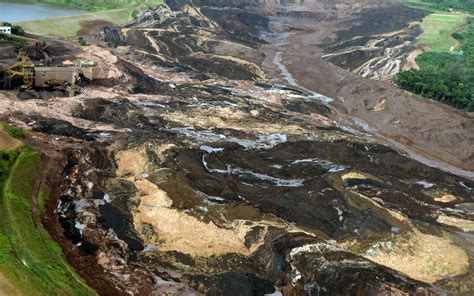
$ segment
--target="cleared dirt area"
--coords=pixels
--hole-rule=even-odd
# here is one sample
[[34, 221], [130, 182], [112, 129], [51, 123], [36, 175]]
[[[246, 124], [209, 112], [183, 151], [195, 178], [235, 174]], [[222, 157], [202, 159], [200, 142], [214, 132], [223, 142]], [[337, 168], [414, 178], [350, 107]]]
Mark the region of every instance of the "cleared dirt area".
[[9, 296], [19, 296], [24, 295], [18, 291], [14, 285], [2, 274], [0, 272], [0, 295]]
[[461, 31], [466, 22], [469, 15], [464, 13], [459, 13], [437, 12], [425, 17], [421, 23], [423, 33], [418, 41], [418, 45], [425, 45], [429, 47], [430, 51], [439, 52], [454, 52], [459, 43], [456, 39], [452, 37], [452, 34], [457, 31]]
[[410, 53], [407, 58], [407, 62], [405, 66], [404, 65], [404, 70], [408, 70], [412, 69], [415, 70], [419, 70], [420, 68], [416, 61], [416, 58], [424, 52], [424, 51], [420, 49], [417, 49], [411, 52]]
[[22, 142], [14, 138], [8, 134], [9, 133], [5, 131], [1, 125], [0, 126], [0, 150], [6, 150], [6, 151], [15, 149], [21, 146], [22, 144]]

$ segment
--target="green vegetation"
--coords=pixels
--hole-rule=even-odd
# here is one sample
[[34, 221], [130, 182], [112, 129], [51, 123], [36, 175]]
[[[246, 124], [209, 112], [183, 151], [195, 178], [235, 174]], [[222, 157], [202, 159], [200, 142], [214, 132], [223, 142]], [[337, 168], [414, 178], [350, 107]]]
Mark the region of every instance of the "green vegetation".
[[440, 10], [445, 11], [453, 10], [457, 10], [469, 12], [474, 12], [474, 1], [468, 0], [402, 0], [402, 2], [409, 4], [409, 5], [434, 11]]
[[3, 35], [0, 39], [0, 46], [3, 45], [12, 45], [17, 49], [22, 48], [24, 44], [23, 40], [17, 37], [18, 36], [23, 36], [25, 33], [24, 29], [20, 26], [11, 24], [12, 23], [5, 22], [1, 22], [0, 20], [0, 25], [3, 26], [10, 26], [12, 29], [12, 35]]
[[4, 22], [0, 22], [2, 26], [7, 26], [11, 27], [11, 33], [15, 35], [22, 36], [26, 33], [25, 32], [24, 30], [21, 26], [10, 24], [12, 23]]
[[38, 196], [38, 211], [40, 215], [43, 215], [45, 211], [47, 202], [49, 199], [51, 192], [51, 191], [48, 185], [42, 184]]
[[447, 52], [455, 50], [459, 45], [458, 41], [451, 36], [455, 31], [460, 30], [467, 23], [467, 15], [462, 13], [447, 13], [449, 12], [438, 13], [440, 12], [431, 14], [423, 19], [421, 25], [423, 32], [422, 36], [418, 41], [418, 45], [427, 45], [430, 51], [439, 52]]
[[88, 44], [83, 36], [79, 36], [78, 39], [78, 41], [79, 45], [83, 46], [87, 46]]
[[473, 18], [467, 13], [474, 12], [474, 1], [456, 0], [400, 0], [404, 3], [433, 12], [433, 13], [424, 18], [421, 24], [423, 33], [418, 41], [419, 46], [425, 46], [428, 51], [417, 57], [416, 61], [421, 70], [404, 71], [398, 74], [395, 81], [401, 88], [444, 103], [458, 109], [474, 112], [474, 27]]
[[99, 22], [102, 23], [110, 23], [118, 25], [122, 25], [134, 19], [142, 11], [146, 11], [163, 3], [163, 0], [117, 0], [95, 1], [89, 0], [85, 1], [79, 0], [45, 0], [39, 2], [44, 2], [65, 5], [89, 11], [91, 12], [76, 15], [57, 18], [28, 21], [16, 23], [23, 27], [25, 31], [38, 35], [60, 37], [62, 38], [77, 37], [80, 31], [89, 23]]
[[396, 83], [402, 88], [420, 95], [437, 100], [456, 108], [473, 112], [474, 110], [474, 19], [469, 19], [464, 30], [453, 35], [460, 44], [459, 49], [455, 54], [436, 52], [428, 52], [419, 56], [416, 61], [420, 67], [419, 71], [414, 70], [404, 71], [399, 74], [396, 78]]
[[40, 0], [40, 2], [63, 5], [90, 11], [102, 11], [118, 9], [125, 8], [130, 8], [137, 7], [144, 4], [156, 6], [164, 2], [161, 0], [104, 0], [100, 1], [90, 0]]
[[81, 23], [86, 22], [91, 22], [95, 21], [108, 22], [119, 25], [127, 23], [130, 19], [130, 9], [120, 9], [118, 10], [113, 10], [102, 12], [95, 12], [70, 16], [51, 19], [46, 19], [22, 22], [18, 23], [28, 32], [38, 35], [64, 37], [75, 37], [81, 29]]
[[0, 46], [7, 45], [13, 45], [17, 51], [18, 50], [24, 47], [25, 41], [13, 35], [11, 35], [4, 38], [0, 38]]
[[3, 129], [11, 136], [15, 138], [20, 139], [25, 138], [25, 133], [23, 129], [16, 127], [5, 123], [3, 124], [2, 125]]
[[[41, 154], [26, 147], [6, 152], [0, 152], [0, 273], [21, 292], [25, 295], [95, 295], [95, 292], [90, 289], [67, 263], [62, 254], [60, 246], [52, 240], [48, 234], [33, 216], [32, 201], [36, 194], [34, 188], [37, 177], [40, 173]], [[44, 184], [40, 187], [38, 201], [38, 212], [42, 213], [49, 195], [49, 188]]]

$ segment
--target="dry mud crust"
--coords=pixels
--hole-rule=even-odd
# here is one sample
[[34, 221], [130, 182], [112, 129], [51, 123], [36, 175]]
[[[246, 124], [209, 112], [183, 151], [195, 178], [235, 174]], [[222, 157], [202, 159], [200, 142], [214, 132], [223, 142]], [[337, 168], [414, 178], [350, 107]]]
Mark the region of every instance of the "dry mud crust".
[[208, 73], [231, 79], [243, 79], [250, 80], [264, 77], [264, 73], [260, 69], [256, 63], [263, 59], [251, 48], [263, 42], [256, 37], [256, 33], [267, 26], [268, 21], [266, 17], [248, 13], [228, 14], [219, 27], [214, 20], [209, 17], [220, 15], [208, 12], [211, 16], [206, 16], [201, 10], [184, 1], [182, 3], [169, 3], [171, 7], [177, 6], [175, 10], [182, 9], [186, 14], [178, 13], [173, 18], [161, 19], [157, 16], [156, 22], [150, 22], [147, 15], [143, 21], [148, 26], [143, 26], [140, 20], [122, 30], [126, 43], [132, 46], [136, 52], [142, 52], [159, 58], [172, 65], [178, 64], [182, 67], [188, 67], [200, 73]]
[[[323, 46], [327, 54], [323, 56], [324, 59], [344, 69], [350, 70], [366, 78], [379, 79], [390, 79], [402, 69], [402, 65], [407, 58], [409, 53], [415, 48], [415, 42], [417, 38], [421, 33], [421, 29], [419, 25], [415, 25], [399, 32], [392, 34], [388, 34], [385, 36], [357, 37], [347, 42], [334, 43]], [[358, 43], [360, 45], [352, 45]]]
[[6, 131], [5, 130], [2, 124], [0, 122], [0, 151], [2, 150], [6, 151], [15, 149], [21, 146], [22, 142], [14, 138]]
[[330, 295], [334, 293], [340, 295], [385, 295], [403, 294], [416, 295], [436, 295], [441, 292], [435, 288], [424, 286], [421, 282], [411, 281], [404, 281], [403, 277], [388, 273], [381, 267], [352, 254], [349, 254], [333, 245], [309, 240], [303, 237], [283, 237], [283, 238], [275, 244], [281, 250], [292, 246], [290, 250], [286, 251], [287, 261], [291, 263], [291, 273], [295, 275], [293, 283], [298, 282], [298, 288], [293, 289], [286, 287], [281, 289], [284, 294], [293, 295], [309, 294]]
[[334, 38], [328, 43], [321, 44], [326, 53], [323, 58], [338, 66], [351, 71], [366, 78], [385, 80], [391, 79], [400, 72], [406, 61], [408, 55], [415, 47], [416, 40], [422, 32], [419, 22], [426, 15], [425, 11], [419, 10], [398, 5], [383, 5], [376, 8], [367, 8], [353, 16], [349, 20], [338, 23]]
[[[341, 116], [335, 116], [340, 121], [346, 119], [349, 124], [361, 119], [367, 122], [366, 131], [376, 133], [388, 139], [387, 143], [405, 149], [428, 159], [439, 160], [448, 167], [453, 166], [461, 173], [467, 175], [474, 168], [472, 144], [473, 124], [474, 119], [471, 114], [459, 112], [439, 103], [428, 100], [408, 93], [399, 89], [390, 82], [373, 81], [361, 78], [321, 59], [324, 54], [313, 45], [323, 43], [329, 33], [335, 36], [338, 28], [338, 22], [321, 22], [305, 19], [290, 20], [273, 20], [277, 24], [291, 24], [295, 27], [304, 29], [291, 32], [285, 44], [281, 45], [281, 41], [273, 40], [274, 45], [264, 49], [268, 56], [264, 64], [267, 69], [280, 76], [278, 68], [272, 62], [276, 52], [283, 48], [282, 56], [284, 64], [295, 81], [304, 87], [333, 98], [332, 104]], [[432, 165], [441, 165], [427, 160]]]

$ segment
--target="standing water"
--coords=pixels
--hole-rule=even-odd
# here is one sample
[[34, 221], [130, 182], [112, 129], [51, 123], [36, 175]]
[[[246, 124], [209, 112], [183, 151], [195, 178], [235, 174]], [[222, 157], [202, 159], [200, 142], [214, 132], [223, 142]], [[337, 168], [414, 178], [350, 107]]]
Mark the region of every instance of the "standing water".
[[79, 14], [84, 12], [80, 10], [74, 9], [70, 9], [65, 7], [47, 4], [43, 3], [39, 3], [33, 0], [19, 0], [15, 1], [9, 0], [0, 0], [0, 21], [5, 21], [13, 23], [18, 22], [34, 20], [67, 16]]

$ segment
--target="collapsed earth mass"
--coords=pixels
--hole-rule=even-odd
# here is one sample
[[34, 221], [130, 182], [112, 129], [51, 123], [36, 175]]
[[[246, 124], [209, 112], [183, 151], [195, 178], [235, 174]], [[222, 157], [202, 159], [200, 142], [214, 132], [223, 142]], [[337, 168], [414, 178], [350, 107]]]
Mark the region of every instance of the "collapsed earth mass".
[[[24, 142], [42, 153], [41, 178], [52, 188], [41, 222], [54, 240], [59, 243], [68, 262], [93, 290], [102, 295], [466, 295], [474, 294], [474, 138], [473, 113], [464, 113], [398, 89], [390, 79], [403, 68], [421, 30], [419, 22], [427, 12], [382, 0], [264, 0], [167, 0], [165, 4], [145, 13], [127, 25], [99, 27], [86, 38], [88, 46], [51, 40], [51, 55], [62, 61], [71, 56], [95, 60], [94, 80], [73, 96], [57, 95], [19, 100], [13, 92], [0, 91], [0, 119], [28, 131]], [[3, 51], [2, 58], [15, 58], [14, 48]]]

